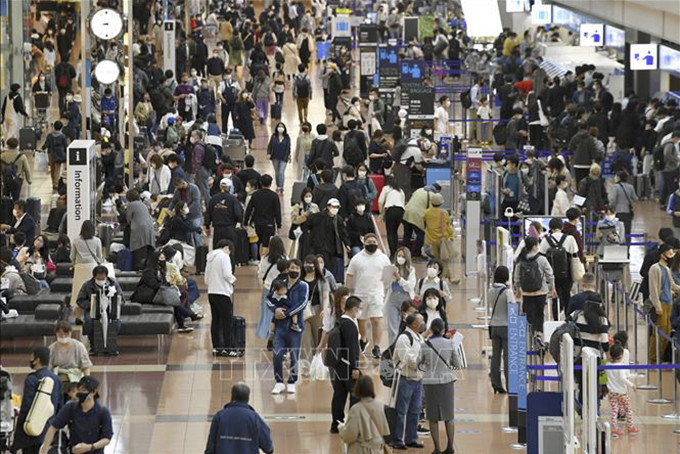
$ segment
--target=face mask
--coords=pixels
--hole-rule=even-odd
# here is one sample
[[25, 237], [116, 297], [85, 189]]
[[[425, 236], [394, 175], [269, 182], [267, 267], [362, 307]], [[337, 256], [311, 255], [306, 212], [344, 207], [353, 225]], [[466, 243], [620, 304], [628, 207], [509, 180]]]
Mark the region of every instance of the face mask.
[[57, 342], [61, 344], [65, 344], [69, 343], [69, 338], [57, 338]]
[[363, 214], [365, 211], [365, 205], [357, 205], [356, 210], [359, 214]]
[[436, 309], [439, 303], [438, 299], [432, 298], [430, 298], [426, 300], [426, 304], [428, 308], [432, 309]]
[[277, 131], [279, 134], [283, 134], [285, 130], [283, 127], [279, 127], [278, 129], [277, 127]]
[[78, 400], [81, 404], [85, 402], [88, 398], [89, 394], [88, 392], [79, 392], [75, 394]]
[[358, 174], [359, 178], [365, 178], [367, 174], [367, 172], [365, 171], [359, 171]]
[[521, 170], [521, 171], [523, 174], [527, 174], [529, 173], [529, 169], [525, 167], [524, 166]]
[[329, 213], [333, 215], [337, 215], [339, 211], [339, 208], [335, 207], [329, 209]]
[[305, 197], [304, 202], [307, 204], [311, 204], [312, 202], [312, 197]]
[[361, 105], [360, 102], [358, 102], [354, 104], [357, 109], [359, 109]]
[[666, 256], [666, 261], [670, 261], [673, 260], [673, 259], [675, 255], [674, 251], [673, 253], [667, 253]]
[[35, 367], [35, 363], [32, 359], [30, 362], [29, 360], [29, 367], [32, 369], [36, 368]]
[[314, 265], [306, 265], [305, 264], [304, 269], [306, 273], [311, 273], [315, 271], [315, 269]]
[[607, 215], [605, 216], [606, 220], [610, 221], [614, 221], [615, 219], [615, 215]]
[[290, 271], [289, 273], [288, 271], [288, 276], [292, 279], [297, 279], [299, 276], [299, 272], [297, 271]]
[[369, 96], [369, 100], [374, 101], [376, 99], [375, 96]]
[[406, 261], [405, 257], [401, 257], [401, 256], [396, 258], [396, 261], [398, 265], [403, 265], [407, 262]]
[[430, 278], [434, 278], [438, 276], [438, 269], [434, 267], [428, 267], [427, 270], [427, 276]]
[[100, 287], [105, 285], [106, 281], [107, 280], [95, 280], [96, 285], [100, 286]]
[[370, 253], [372, 254], [376, 252], [378, 248], [378, 245], [376, 244], [368, 244], [366, 245], [365, 246], [365, 250]]
[[191, 210], [187, 207], [185, 207], [182, 211], [184, 215], [188, 215], [190, 211]]
[[195, 71], [191, 71], [191, 74], [194, 78], [197, 74], [197, 72]]
[[531, 252], [527, 253], [526, 257], [528, 258], [526, 259], [532, 259], [538, 254], [535, 252]]
[[362, 310], [360, 309], [358, 310], [357, 310], [354, 318], [359, 319], [362, 315]]

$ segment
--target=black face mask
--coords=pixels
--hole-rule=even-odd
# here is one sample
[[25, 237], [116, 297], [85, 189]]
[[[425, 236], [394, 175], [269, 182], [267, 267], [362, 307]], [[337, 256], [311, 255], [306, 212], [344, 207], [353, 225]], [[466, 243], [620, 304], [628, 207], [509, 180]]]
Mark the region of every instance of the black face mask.
[[369, 245], [365, 245], [365, 249], [370, 253], [374, 253], [377, 251], [378, 247], [378, 245], [376, 244], [367, 244]]
[[32, 369], [34, 369], [36, 365], [34, 360], [30, 360], [29, 363], [29, 367]]
[[311, 273], [315, 271], [315, 267], [312, 265], [306, 265], [305, 264], [304, 269], [306, 273]]
[[288, 277], [292, 279], [296, 279], [298, 278], [300, 273], [297, 271], [289, 271], [288, 273]]
[[89, 393], [87, 392], [79, 392], [75, 394], [78, 400], [81, 404], [85, 402], [87, 399], [89, 395]]

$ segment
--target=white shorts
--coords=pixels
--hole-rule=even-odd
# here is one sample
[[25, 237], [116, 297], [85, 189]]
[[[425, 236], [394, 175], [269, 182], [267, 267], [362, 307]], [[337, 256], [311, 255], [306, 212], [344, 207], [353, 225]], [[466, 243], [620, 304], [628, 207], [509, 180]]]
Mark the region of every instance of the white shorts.
[[372, 318], [379, 318], [383, 317], [384, 299], [382, 296], [370, 295], [365, 296], [355, 295], [361, 299], [361, 314], [359, 318], [361, 320], [366, 320]]

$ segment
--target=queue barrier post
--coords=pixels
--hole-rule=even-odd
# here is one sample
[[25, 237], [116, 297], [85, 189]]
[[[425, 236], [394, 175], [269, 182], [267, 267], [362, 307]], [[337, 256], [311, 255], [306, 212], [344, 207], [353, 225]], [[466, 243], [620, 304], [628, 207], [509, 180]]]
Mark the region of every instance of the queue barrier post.
[[[650, 374], [649, 369], [646, 369], [645, 372], [646, 379], [646, 383], [642, 385], [637, 386], [637, 389], [642, 390], [656, 390], [658, 387], [650, 382]], [[649, 318], [645, 313], [644, 318], [645, 322], [645, 326], [649, 326], [650, 323]], [[646, 338], [646, 351], [649, 352], [649, 336], [645, 336]], [[637, 344], [636, 347], [636, 362], [637, 364]], [[637, 329], [636, 332], [637, 334]]]
[[[657, 387], [659, 392], [657, 398], [649, 399], [648, 398], [647, 403], [663, 405], [672, 403], [671, 401], [663, 397], [663, 388], [662, 375], [662, 371], [659, 367], [657, 374], [658, 379], [657, 383], [658, 383]], [[655, 340], [656, 360], [656, 364], [658, 367], [661, 363], [661, 358], [659, 341], [662, 331], [656, 324], [652, 323], [652, 329], [656, 331]]]
[[[662, 418], [666, 419], [675, 420], [680, 420], [680, 412], [678, 394], [678, 381], [676, 377], [673, 381], [674, 385], [673, 390], [674, 412], [662, 415]], [[677, 350], [676, 339], [671, 343], [672, 349], [672, 362], [676, 361], [677, 355]], [[675, 374], [679, 373], [676, 370], [674, 373]], [[675, 432], [680, 434], [680, 432]]]
[[561, 385], [563, 397], [562, 402], [562, 409], [564, 429], [564, 438], [565, 454], [575, 454], [575, 427], [574, 382], [574, 344], [573, 340], [569, 334], [564, 334], [560, 340], [560, 359], [559, 372], [561, 376]]
[[598, 372], [597, 355], [589, 349], [584, 349], [582, 355], [582, 394], [583, 398], [582, 407], [582, 429], [584, 454], [598, 454], [597, 437], [598, 385]]

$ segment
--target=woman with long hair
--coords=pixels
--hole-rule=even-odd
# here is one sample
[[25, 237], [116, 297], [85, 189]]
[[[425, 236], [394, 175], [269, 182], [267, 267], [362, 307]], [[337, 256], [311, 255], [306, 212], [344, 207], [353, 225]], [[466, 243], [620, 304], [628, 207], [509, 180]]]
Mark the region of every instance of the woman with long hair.
[[267, 296], [269, 295], [272, 282], [279, 276], [280, 272], [278, 265], [280, 261], [287, 261], [288, 258], [286, 254], [284, 244], [281, 238], [277, 236], [270, 237], [268, 248], [265, 250], [263, 247], [263, 255], [258, 265], [258, 278], [262, 283], [262, 290], [260, 315], [256, 331], [257, 338], [268, 339], [270, 334], [270, 325], [273, 315], [267, 305]]
[[350, 294], [350, 289], [344, 286], [339, 286], [333, 293], [333, 301], [328, 307], [323, 309], [322, 316], [322, 330], [320, 340], [316, 348], [316, 353], [321, 353], [326, 345], [330, 331], [335, 327], [344, 311], [345, 303]]
[[[91, 279], [94, 267], [103, 263], [101, 240], [95, 236], [95, 226], [92, 220], [85, 220], [82, 225], [79, 236], [72, 241], [70, 255], [71, 262], [74, 267], [74, 273], [70, 305], [75, 308], [76, 318], [76, 324], [82, 324], [82, 311], [76, 304], [78, 294], [83, 284]], [[114, 277], [111, 275], [113, 268], [109, 268], [109, 277]]]
[[267, 157], [271, 159], [275, 174], [275, 179], [278, 193], [283, 194], [285, 179], [285, 171], [288, 163], [291, 159], [291, 139], [288, 133], [286, 125], [280, 121], [276, 126], [275, 130], [270, 139], [267, 149]]
[[398, 231], [403, 219], [405, 207], [405, 196], [404, 192], [393, 176], [387, 176], [385, 179], [385, 185], [382, 190], [379, 197], [379, 210], [385, 222], [390, 256], [394, 255], [396, 251], [398, 243]]
[[387, 318], [388, 334], [388, 345], [392, 345], [398, 336], [399, 325], [401, 320], [401, 306], [404, 301], [412, 300], [415, 295], [416, 279], [415, 269], [412, 263], [410, 251], [407, 247], [399, 247], [393, 257], [393, 264], [396, 269], [388, 286], [385, 302], [385, 317]]
[[306, 223], [312, 215], [319, 212], [320, 210], [317, 204], [311, 201], [313, 198], [312, 191], [309, 187], [305, 187], [302, 192], [300, 198], [300, 202], [294, 205], [291, 212], [291, 221], [295, 229], [300, 228], [303, 234], [298, 239], [298, 257], [306, 257], [309, 250], [309, 236], [305, 226]]
[[303, 332], [302, 345], [302, 357], [306, 359], [311, 360], [312, 353], [319, 344], [320, 340], [320, 334], [322, 327], [322, 314], [326, 308], [330, 307], [330, 286], [324, 276], [324, 272], [314, 255], [309, 255], [304, 258], [301, 281], [306, 282], [308, 286], [308, 306], [311, 310], [311, 316], [305, 320], [305, 328]]
[[39, 281], [42, 288], [49, 288], [49, 282], [55, 277], [56, 266], [52, 261], [49, 253], [48, 240], [45, 235], [39, 235], [34, 239], [33, 244], [28, 250], [28, 254], [26, 260], [26, 265], [30, 265], [31, 274]]

